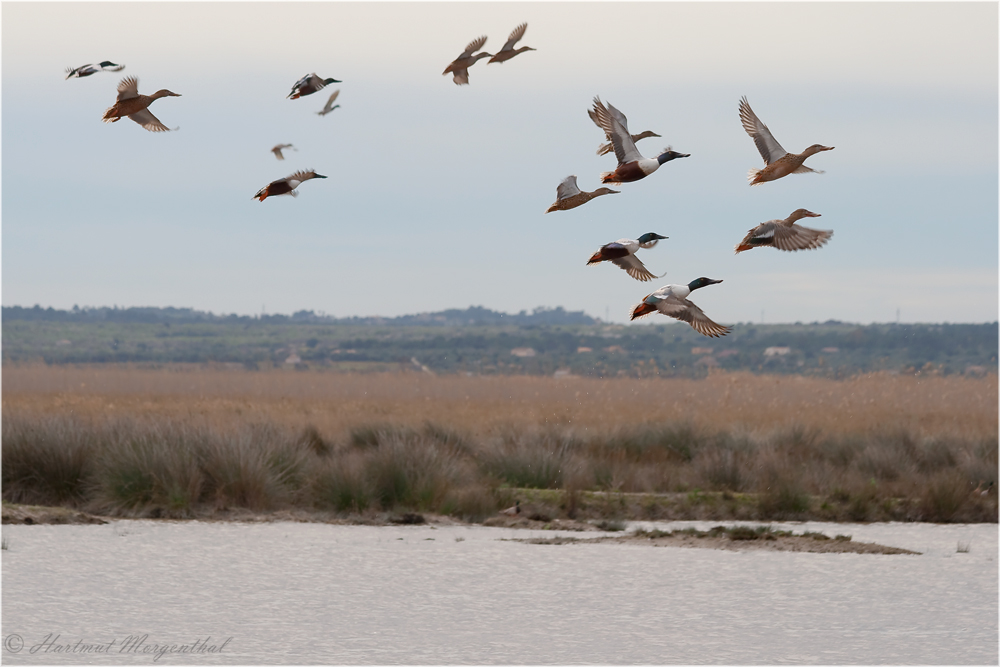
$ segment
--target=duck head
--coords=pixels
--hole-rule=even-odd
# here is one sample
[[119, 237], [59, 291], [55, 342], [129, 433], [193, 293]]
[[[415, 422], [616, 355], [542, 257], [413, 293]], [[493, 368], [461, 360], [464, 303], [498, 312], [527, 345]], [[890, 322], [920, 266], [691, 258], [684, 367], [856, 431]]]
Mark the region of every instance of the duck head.
[[790, 214], [787, 220], [791, 222], [795, 222], [795, 221], [805, 217], [821, 217], [821, 214], [815, 213], [803, 208], [801, 208], [796, 210]]
[[657, 241], [663, 239], [669, 238], [656, 233], [650, 232], [642, 235], [637, 239], [640, 246], [644, 248], [651, 248], [656, 245]]
[[828, 147], [818, 144], [813, 144], [807, 148], [803, 151], [803, 155], [809, 156], [819, 152], [832, 150], [836, 147]]
[[710, 279], [705, 277], [701, 277], [693, 281], [688, 284], [688, 288], [692, 291], [703, 287], [708, 285], [715, 284], [723, 282], [722, 280], [718, 280]]
[[657, 156], [657, 160], [660, 165], [666, 162], [674, 159], [681, 158], [689, 157], [691, 154], [685, 154], [674, 151], [669, 147], [663, 152]]
[[161, 98], [167, 96], [182, 96], [179, 94], [174, 93], [166, 89], [161, 89], [149, 97], [156, 99]]
[[605, 187], [601, 187], [594, 191], [594, 197], [608, 194], [617, 194], [621, 191], [616, 191], [612, 189]]
[[662, 136], [652, 131], [646, 130], [635, 136], [634, 141], [637, 141], [645, 138], [660, 137]]
[[333, 83], [336, 83], [343, 82], [332, 78], [328, 78], [323, 81], [324, 85], [329, 85]]

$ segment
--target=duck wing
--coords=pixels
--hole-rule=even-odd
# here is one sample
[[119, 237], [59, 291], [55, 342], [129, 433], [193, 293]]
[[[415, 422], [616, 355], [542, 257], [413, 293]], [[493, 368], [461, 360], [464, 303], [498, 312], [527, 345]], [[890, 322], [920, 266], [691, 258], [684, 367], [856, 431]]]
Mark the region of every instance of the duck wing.
[[516, 27], [510, 34], [501, 51], [512, 50], [515, 43], [522, 39], [527, 27], [527, 23], [525, 22]]
[[788, 154], [775, 139], [767, 127], [760, 120], [752, 110], [748, 103], [746, 96], [741, 99], [739, 109], [741, 121], [745, 130], [754, 141], [760, 153], [766, 164], [770, 164]]
[[329, 112], [332, 108], [334, 102], [339, 95], [340, 90], [338, 89], [333, 92], [323, 108], [323, 112], [325, 113]]
[[827, 242], [834, 232], [826, 230], [818, 230], [800, 226], [796, 224], [789, 227], [775, 225], [773, 232], [773, 245], [780, 250], [791, 251], [819, 248]]
[[122, 79], [117, 88], [118, 95], [116, 100], [120, 102], [124, 100], [131, 99], [139, 96], [138, 89], [138, 79], [130, 76]]
[[557, 200], [567, 199], [582, 193], [577, 184], [577, 178], [574, 174], [565, 178], [557, 187]]
[[170, 131], [170, 129], [161, 123], [147, 108], [129, 115], [128, 118], [139, 124], [148, 131], [157, 132]]
[[606, 107], [599, 98], [595, 97], [593, 109], [601, 126], [605, 131], [613, 146], [619, 165], [642, 159], [628, 131], [627, 124], [627, 117], [609, 103]]
[[464, 50], [456, 60], [471, 57], [475, 51], [481, 49], [487, 40], [487, 36], [483, 35], [469, 43]]
[[462, 69], [453, 70], [453, 80], [456, 85], [464, 85], [469, 84], [469, 77], [467, 68], [460, 68]]
[[657, 276], [648, 271], [642, 262], [634, 255], [634, 254], [630, 254], [623, 257], [610, 259], [611, 262], [623, 269], [633, 278], [641, 282], [645, 282], [663, 276]]
[[657, 301], [654, 305], [658, 311], [677, 320], [685, 322], [701, 334], [711, 337], [717, 337], [727, 334], [731, 329], [716, 323], [709, 318], [705, 314], [699, 307], [689, 300], [670, 295], [666, 298]]

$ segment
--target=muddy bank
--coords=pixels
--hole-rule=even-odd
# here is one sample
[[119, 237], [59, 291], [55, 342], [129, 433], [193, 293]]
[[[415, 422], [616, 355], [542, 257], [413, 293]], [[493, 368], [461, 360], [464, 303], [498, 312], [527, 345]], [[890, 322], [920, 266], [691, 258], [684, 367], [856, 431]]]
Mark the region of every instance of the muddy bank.
[[517, 538], [510, 540], [532, 544], [549, 545], [612, 543], [661, 547], [702, 548], [741, 551], [754, 550], [820, 553], [849, 553], [890, 555], [901, 554], [919, 555], [919, 552], [872, 543], [854, 542], [850, 536], [840, 535], [833, 538], [820, 533], [805, 533], [797, 535], [787, 531], [776, 531], [767, 526], [754, 528], [745, 526], [729, 527], [718, 526], [708, 531], [689, 529], [669, 532], [640, 530], [617, 536], [602, 536], [590, 538], [581, 538], [561, 536], [549, 538]]

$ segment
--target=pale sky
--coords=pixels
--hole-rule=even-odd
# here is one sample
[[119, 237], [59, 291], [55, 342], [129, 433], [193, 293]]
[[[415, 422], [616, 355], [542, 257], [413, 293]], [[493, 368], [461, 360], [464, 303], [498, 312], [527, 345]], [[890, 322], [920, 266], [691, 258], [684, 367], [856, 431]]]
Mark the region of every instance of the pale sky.
[[[2, 7], [2, 304], [9, 306], [176, 306], [222, 313], [291, 313], [304, 308], [337, 316], [389, 316], [479, 305], [506, 312], [559, 306], [624, 323], [632, 306], [659, 286], [706, 277], [725, 280], [691, 297], [717, 322], [895, 321], [912, 322], [988, 322], [998, 318], [998, 3], [530, 3], [4, 3]], [[582, 189], [593, 190], [616, 160], [594, 154], [603, 137], [586, 113], [595, 94], [623, 111], [634, 134], [649, 128], [664, 136], [637, 144], [650, 157], [668, 145], [692, 157], [667, 163], [651, 176], [574, 210], [544, 215], [562, 178], [575, 173]], [[739, 122], [738, 103], [743, 94], [787, 151], [797, 152], [814, 143], [837, 147], [807, 160], [824, 174], [795, 175], [751, 188], [745, 174], [764, 163]], [[825, 248], [791, 254], [764, 247], [734, 256], [733, 247], [752, 226], [802, 207], [821, 214], [801, 223], [835, 233]], [[132, 121], [100, 122], [123, 76], [138, 76], [141, 94], [167, 88], [183, 96], [156, 100], [150, 110], [174, 132], [151, 134]], [[640, 284], [612, 265], [586, 266], [586, 259], [604, 243], [653, 231], [670, 238], [638, 256], [662, 279]], [[489, 35], [484, 49], [494, 54], [516, 25], [529, 23], [523, 44], [537, 48], [502, 64], [475, 64], [467, 87], [440, 73], [478, 35]], [[300, 197], [251, 198], [266, 183], [309, 167], [329, 177], [300, 185]], [[299, 100], [285, 99], [295, 81], [311, 71], [343, 82]], [[106, 60], [127, 65], [123, 71], [64, 81], [65, 69]], [[341, 107], [323, 118], [315, 114], [338, 87]], [[269, 151], [278, 142], [297, 146], [281, 163]]]

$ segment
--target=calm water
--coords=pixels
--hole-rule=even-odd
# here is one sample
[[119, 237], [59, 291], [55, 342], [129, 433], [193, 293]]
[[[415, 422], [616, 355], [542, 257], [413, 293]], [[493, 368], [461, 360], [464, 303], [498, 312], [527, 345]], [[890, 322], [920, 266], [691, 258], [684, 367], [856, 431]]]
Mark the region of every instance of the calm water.
[[[791, 524], [794, 531], [815, 530], [921, 551], [920, 556], [743, 552], [616, 545], [528, 545], [499, 539], [528, 536], [529, 532], [475, 527], [368, 527], [286, 523], [253, 525], [220, 523], [125, 521], [100, 526], [3, 526], [9, 549], [2, 552], [2, 660], [8, 664], [377, 663], [943, 663], [998, 663], [998, 533], [996, 525], [844, 524]], [[170, 645], [217, 649], [215, 653], [143, 653]], [[711, 527], [712, 523], [686, 522], [656, 525]], [[970, 543], [970, 553], [956, 553], [957, 542]], [[56, 647], [77, 648], [75, 653], [55, 652]], [[86, 645], [108, 651], [81, 653]]]

